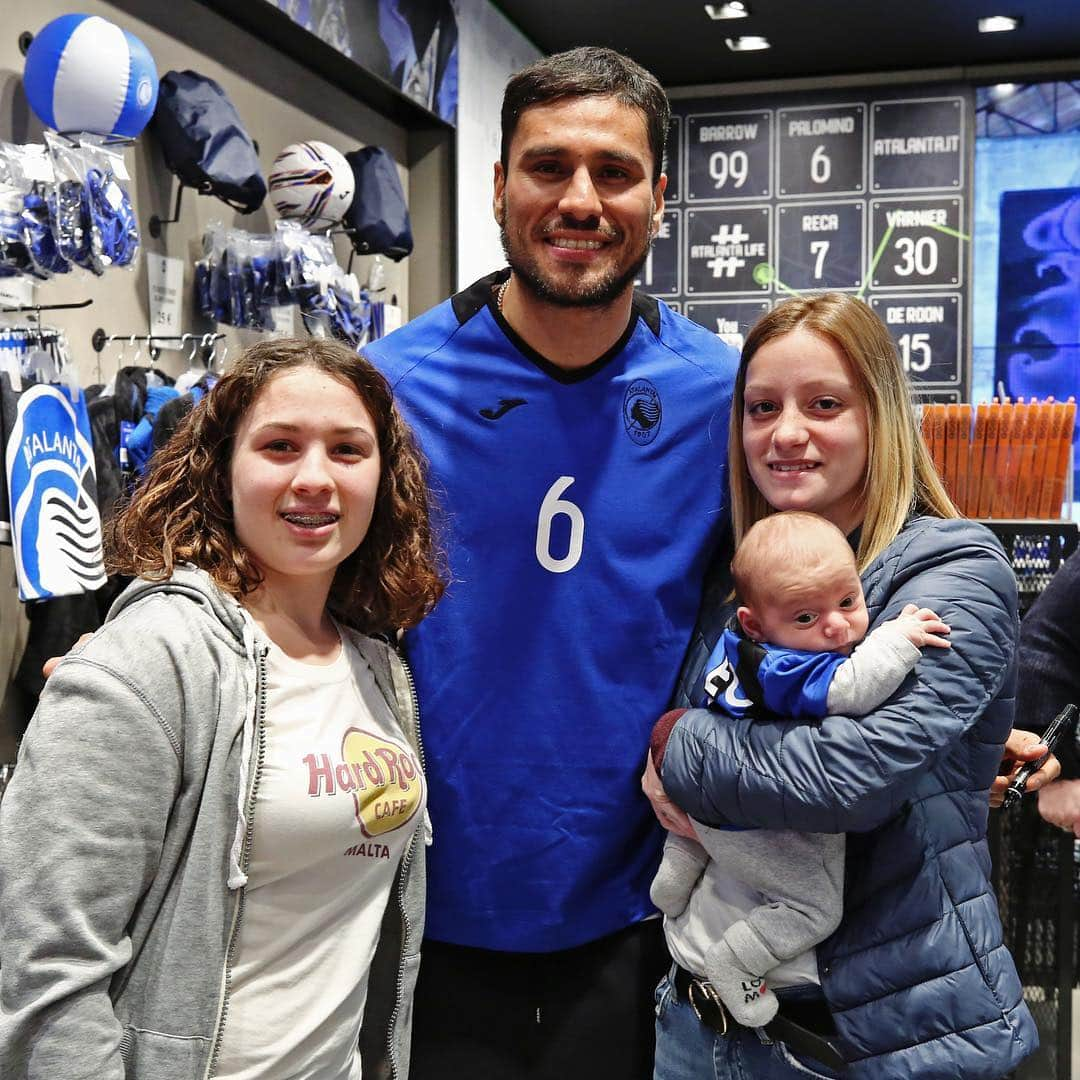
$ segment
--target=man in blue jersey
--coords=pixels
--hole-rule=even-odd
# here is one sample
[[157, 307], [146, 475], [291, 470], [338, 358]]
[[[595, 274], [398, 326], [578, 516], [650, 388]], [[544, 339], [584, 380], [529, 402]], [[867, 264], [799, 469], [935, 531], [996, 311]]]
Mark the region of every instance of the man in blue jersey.
[[638, 784], [653, 720], [667, 705], [698, 609], [703, 577], [724, 527], [726, 439], [736, 355], [717, 337], [632, 288], [663, 214], [662, 154], [669, 121], [667, 97], [653, 76], [617, 52], [586, 47], [542, 60], [511, 78], [503, 101], [501, 158], [494, 169], [494, 207], [510, 269], [493, 273], [365, 351], [387, 375], [430, 460], [454, 582], [436, 612], [406, 639], [422, 711], [435, 839], [429, 853], [429, 912], [415, 1018], [413, 1080], [609, 1077], [642, 1080], [652, 1074], [653, 990], [668, 961], [648, 893], [663, 838]]

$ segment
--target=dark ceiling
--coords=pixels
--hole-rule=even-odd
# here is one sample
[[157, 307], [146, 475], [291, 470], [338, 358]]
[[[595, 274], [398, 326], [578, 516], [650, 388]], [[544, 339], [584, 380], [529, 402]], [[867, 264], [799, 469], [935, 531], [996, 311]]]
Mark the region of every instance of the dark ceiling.
[[[1066, 61], [1066, 70], [1053, 77], [1080, 74], [1080, 0], [749, 0], [750, 16], [739, 20], [712, 21], [699, 0], [510, 0], [494, 2], [537, 47], [548, 54], [584, 44], [604, 45], [623, 51], [653, 71], [666, 87], [909, 70], [975, 68], [1046, 61]], [[980, 34], [976, 20], [989, 14], [1022, 16], [1021, 28], [1011, 33]], [[734, 54], [724, 44], [725, 37], [763, 34], [773, 45], [769, 50]]]

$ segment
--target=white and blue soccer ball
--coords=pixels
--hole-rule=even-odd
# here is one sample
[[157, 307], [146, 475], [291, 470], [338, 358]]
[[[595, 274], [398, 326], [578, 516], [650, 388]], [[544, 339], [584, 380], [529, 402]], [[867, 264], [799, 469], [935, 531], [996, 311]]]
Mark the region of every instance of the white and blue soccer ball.
[[135, 138], [152, 118], [157, 99], [159, 82], [154, 60], [146, 46], [138, 38], [102, 17], [68, 13], [51, 21], [35, 36], [27, 52], [24, 70], [24, 87], [29, 102], [36, 115], [47, 126], [62, 132], [80, 132]]
[[355, 181], [351, 166], [341, 153], [324, 142], [312, 140], [286, 146], [273, 161], [268, 178], [269, 196], [280, 217], [298, 221], [305, 229], [314, 230], [328, 227], [342, 220], [353, 200]]

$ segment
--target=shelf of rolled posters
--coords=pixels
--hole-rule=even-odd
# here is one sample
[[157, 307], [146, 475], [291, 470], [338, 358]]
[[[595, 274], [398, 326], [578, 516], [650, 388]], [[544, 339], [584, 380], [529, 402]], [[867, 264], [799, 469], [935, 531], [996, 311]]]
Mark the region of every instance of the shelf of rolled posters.
[[968, 518], [1018, 520], [1058, 520], [1064, 516], [1063, 507], [1072, 502], [1073, 454], [1072, 444], [1076, 413], [1076, 401], [1057, 402], [1052, 399], [979, 403], [923, 404], [921, 414], [922, 433], [938, 472], [958, 509]]

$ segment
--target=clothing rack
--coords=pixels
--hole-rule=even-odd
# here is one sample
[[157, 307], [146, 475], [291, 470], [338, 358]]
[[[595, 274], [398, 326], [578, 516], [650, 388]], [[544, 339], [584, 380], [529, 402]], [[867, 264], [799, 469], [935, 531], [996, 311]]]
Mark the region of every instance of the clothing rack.
[[176, 341], [183, 343], [189, 341], [195, 344], [199, 344], [205, 348], [225, 338], [225, 333], [215, 332], [202, 334], [194, 333], [187, 333], [176, 335], [148, 334], [107, 334], [105, 330], [99, 327], [92, 333], [91, 342], [95, 352], [101, 353], [107, 344], [112, 341], [139, 342], [148, 342], [153, 352], [153, 342]]
[[18, 338], [29, 339], [43, 344], [54, 343], [60, 340], [63, 332], [54, 327], [43, 327], [38, 324], [0, 324], [0, 347], [6, 347], [3, 342], [12, 338]]
[[81, 309], [91, 305], [94, 300], [88, 299], [83, 302], [27, 305], [0, 308], [0, 313], [33, 313], [32, 317], [40, 320], [40, 312], [67, 309]]

